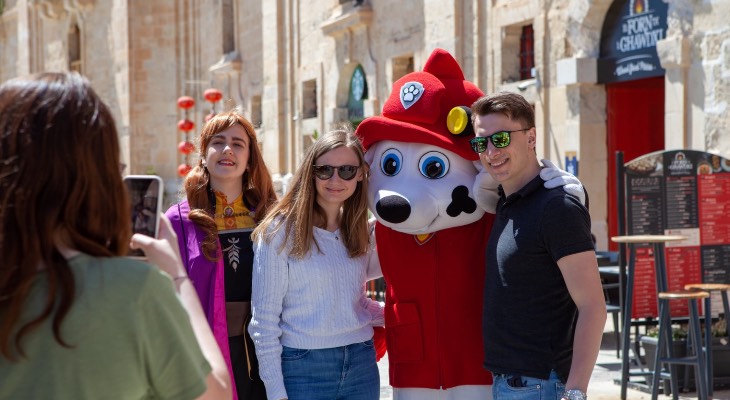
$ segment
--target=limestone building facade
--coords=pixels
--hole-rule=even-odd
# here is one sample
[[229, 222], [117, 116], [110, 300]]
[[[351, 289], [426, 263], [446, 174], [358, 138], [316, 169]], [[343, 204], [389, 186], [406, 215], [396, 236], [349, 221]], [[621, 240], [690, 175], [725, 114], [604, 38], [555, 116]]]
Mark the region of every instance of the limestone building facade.
[[[0, 81], [43, 70], [76, 70], [86, 76], [112, 109], [117, 119], [128, 173], [155, 173], [162, 176], [171, 195], [179, 189], [178, 164], [197, 161], [178, 153], [177, 144], [186, 137], [176, 126], [185, 113], [175, 103], [179, 96], [190, 95], [197, 101], [190, 114], [199, 129], [212, 106], [203, 99], [204, 89], [217, 88], [225, 95], [216, 110], [237, 107], [256, 125], [268, 165], [278, 180], [292, 172], [312, 138], [337, 124], [379, 114], [393, 82], [408, 72], [419, 70], [436, 46], [450, 51], [460, 63], [467, 78], [487, 92], [507, 90], [523, 93], [536, 107], [539, 157], [550, 158], [562, 167], [574, 169], [590, 193], [592, 222], [599, 248], [607, 248], [615, 215], [611, 205], [614, 150], [635, 156], [651, 150], [689, 148], [730, 157], [730, 28], [724, 20], [730, 13], [730, 0], [308, 0], [0, 0]], [[653, 53], [658, 65], [616, 66], [613, 77], [607, 77], [603, 64], [622, 46]], [[650, 138], [646, 144], [634, 144], [636, 137]], [[645, 79], [637, 70], [654, 68]], [[617, 49], [611, 35], [623, 35]], [[623, 99], [636, 99], [636, 107]]]

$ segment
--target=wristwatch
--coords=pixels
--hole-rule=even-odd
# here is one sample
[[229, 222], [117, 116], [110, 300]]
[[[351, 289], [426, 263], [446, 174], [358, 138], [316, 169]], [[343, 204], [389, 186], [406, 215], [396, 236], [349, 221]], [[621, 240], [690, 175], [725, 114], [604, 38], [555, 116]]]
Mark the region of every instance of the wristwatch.
[[576, 389], [571, 389], [566, 391], [565, 390], [563, 397], [564, 398], [568, 400], [587, 400], [587, 395], [583, 391]]

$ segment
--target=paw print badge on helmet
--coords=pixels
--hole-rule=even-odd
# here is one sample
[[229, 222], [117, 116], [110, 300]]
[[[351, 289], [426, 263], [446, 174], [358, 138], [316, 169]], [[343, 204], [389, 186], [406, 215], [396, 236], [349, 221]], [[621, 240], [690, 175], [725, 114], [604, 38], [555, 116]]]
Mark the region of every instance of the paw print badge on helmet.
[[400, 93], [400, 99], [401, 103], [405, 109], [408, 109], [420, 99], [424, 91], [423, 85], [419, 82], [415, 81], [409, 81], [404, 84], [401, 88]]

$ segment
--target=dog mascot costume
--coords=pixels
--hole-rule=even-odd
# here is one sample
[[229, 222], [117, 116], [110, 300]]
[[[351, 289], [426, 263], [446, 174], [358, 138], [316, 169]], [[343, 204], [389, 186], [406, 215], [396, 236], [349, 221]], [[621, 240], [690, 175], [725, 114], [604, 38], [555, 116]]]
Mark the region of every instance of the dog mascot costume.
[[[483, 169], [469, 142], [473, 135], [470, 105], [484, 94], [473, 83], [466, 81], [457, 61], [446, 50], [436, 49], [428, 59], [422, 72], [409, 73], [394, 83], [392, 93], [384, 105], [382, 116], [367, 117], [357, 128], [357, 135], [361, 138], [371, 170], [368, 198], [371, 210], [376, 218], [376, 242], [383, 273], [386, 283], [385, 333], [389, 360], [389, 376], [396, 400], [460, 399], [491, 399], [492, 375], [483, 368], [482, 321], [482, 302], [485, 271], [485, 252], [497, 199], [497, 185]], [[549, 164], [543, 179], [554, 179], [545, 185], [552, 187], [569, 184], [582, 193], [582, 187], [575, 178]]]

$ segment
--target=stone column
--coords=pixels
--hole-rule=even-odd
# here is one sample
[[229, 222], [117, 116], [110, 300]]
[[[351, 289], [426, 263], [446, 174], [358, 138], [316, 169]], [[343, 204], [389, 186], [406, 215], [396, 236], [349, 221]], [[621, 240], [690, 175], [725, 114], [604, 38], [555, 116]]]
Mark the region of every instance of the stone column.
[[263, 64], [265, 67], [263, 73], [262, 119], [263, 155], [266, 163], [272, 174], [281, 174], [286, 172], [286, 155], [288, 151], [282, 144], [289, 143], [287, 136], [287, 125], [285, 120], [287, 99], [286, 92], [288, 85], [286, 77], [286, 50], [287, 44], [284, 11], [285, 4], [282, 0], [263, 2], [262, 9]]
[[[608, 234], [607, 217], [608, 206], [606, 192], [607, 188], [608, 166], [606, 141], [606, 96], [605, 87], [597, 83], [596, 58], [584, 57], [558, 60], [556, 67], [557, 82], [558, 86], [554, 92], [564, 88], [567, 108], [563, 110], [557, 104], [553, 105], [553, 113], [565, 113], [555, 118], [564, 118], [564, 136], [561, 149], [565, 152], [573, 151], [577, 153], [578, 165], [578, 176], [588, 193], [590, 201], [590, 212], [592, 223], [592, 230], [596, 237], [598, 248], [608, 248], [607, 238]], [[564, 160], [565, 154], [556, 155]], [[552, 160], [558, 165], [557, 160]]]
[[[693, 33], [694, 4], [692, 0], [674, 0], [668, 3], [667, 33], [665, 38], [657, 42], [657, 53], [661, 64], [665, 71], [665, 149], [694, 148], [690, 126], [690, 117], [691, 111], [688, 100], [688, 72], [691, 61], [691, 43], [690, 38]], [[700, 144], [696, 149], [704, 151], [704, 145]]]
[[[660, 62], [665, 71], [665, 149], [678, 149], [693, 147], [691, 135], [689, 128], [689, 107], [687, 95], [687, 88], [688, 70], [690, 63], [690, 42], [688, 38], [678, 34], [664, 39], [657, 42], [657, 51]], [[704, 146], [697, 149], [701, 150]]]

